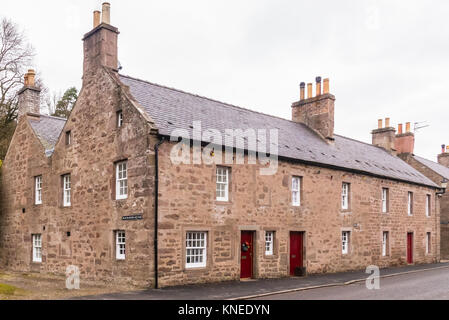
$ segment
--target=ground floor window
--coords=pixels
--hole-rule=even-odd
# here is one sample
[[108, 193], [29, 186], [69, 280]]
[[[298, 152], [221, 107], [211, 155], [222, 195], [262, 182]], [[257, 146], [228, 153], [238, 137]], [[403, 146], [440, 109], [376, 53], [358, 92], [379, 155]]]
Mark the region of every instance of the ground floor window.
[[431, 252], [431, 234], [429, 231], [426, 235], [426, 254], [430, 254]]
[[274, 253], [274, 238], [275, 232], [270, 231], [265, 233], [265, 255], [270, 256], [272, 256]]
[[350, 235], [350, 232], [348, 231], [343, 231], [342, 234], [342, 254], [345, 255], [349, 254]]
[[119, 260], [125, 260], [126, 258], [126, 235], [125, 231], [116, 231], [116, 259]]
[[42, 239], [41, 234], [34, 234], [33, 236], [32, 234], [33, 253], [33, 262], [38, 262], [38, 263], [42, 262]]
[[207, 257], [207, 232], [186, 232], [186, 268], [197, 268], [206, 267]]
[[383, 232], [382, 247], [382, 256], [385, 257], [389, 255], [389, 232]]

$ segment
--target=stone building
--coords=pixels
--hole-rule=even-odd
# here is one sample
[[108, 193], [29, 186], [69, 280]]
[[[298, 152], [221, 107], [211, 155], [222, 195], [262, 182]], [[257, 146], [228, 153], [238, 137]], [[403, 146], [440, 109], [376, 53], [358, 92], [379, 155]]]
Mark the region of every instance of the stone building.
[[449, 193], [447, 192], [447, 184], [449, 181], [449, 146], [443, 145], [442, 148], [442, 153], [438, 155], [438, 163], [416, 155], [414, 153], [414, 146], [415, 138], [414, 134], [411, 130], [410, 123], [407, 123], [405, 132], [403, 132], [403, 125], [399, 124], [398, 133], [395, 138], [395, 146], [397, 155], [406, 162], [427, 177], [432, 180], [435, 184], [440, 185], [444, 192], [438, 192], [440, 205], [440, 253], [442, 259], [449, 259]]
[[83, 88], [68, 121], [39, 114], [36, 103], [39, 91], [34, 85], [31, 70], [20, 96], [20, 118], [2, 170], [0, 230], [0, 266], [12, 270], [63, 273], [69, 265], [79, 266], [82, 278], [131, 283], [152, 286], [165, 286], [253, 278], [270, 278], [361, 269], [374, 264], [382, 267], [415, 263], [430, 263], [440, 260], [438, 185], [386, 149], [389, 137], [388, 127], [373, 131], [373, 146], [334, 133], [334, 98], [329, 89], [329, 80], [317, 78], [315, 96], [311, 84], [301, 84], [300, 99], [292, 105], [292, 120], [286, 120], [119, 74], [118, 65], [118, 29], [110, 25], [109, 5], [105, 2], [102, 13], [94, 12], [94, 29], [84, 36]]

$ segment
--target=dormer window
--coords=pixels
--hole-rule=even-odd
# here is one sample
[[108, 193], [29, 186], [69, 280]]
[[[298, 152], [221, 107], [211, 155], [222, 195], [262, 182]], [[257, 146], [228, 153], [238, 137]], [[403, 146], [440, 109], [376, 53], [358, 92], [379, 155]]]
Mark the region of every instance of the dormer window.
[[117, 127], [120, 128], [123, 126], [123, 113], [122, 111], [118, 111], [117, 114]]

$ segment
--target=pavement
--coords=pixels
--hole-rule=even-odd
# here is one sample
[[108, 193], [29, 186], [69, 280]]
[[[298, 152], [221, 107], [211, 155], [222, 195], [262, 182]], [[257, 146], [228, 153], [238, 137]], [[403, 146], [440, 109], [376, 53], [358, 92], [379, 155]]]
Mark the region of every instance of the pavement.
[[[285, 294], [308, 290], [334, 287], [341, 286], [349, 286], [366, 280], [369, 275], [363, 271], [341, 273], [314, 275], [298, 278], [290, 278], [228, 282], [212, 284], [194, 285], [165, 288], [156, 290], [152, 289], [130, 292], [99, 295], [73, 298], [77, 300], [243, 300], [261, 298]], [[443, 263], [418, 265], [381, 269], [380, 274], [381, 278], [389, 278], [407, 274], [411, 274], [433, 270], [445, 270], [449, 269], [449, 262], [443, 262]]]

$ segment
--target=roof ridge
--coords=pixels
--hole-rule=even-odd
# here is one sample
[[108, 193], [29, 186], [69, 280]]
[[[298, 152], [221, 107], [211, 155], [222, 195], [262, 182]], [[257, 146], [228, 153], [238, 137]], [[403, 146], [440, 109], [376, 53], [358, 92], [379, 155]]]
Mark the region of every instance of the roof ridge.
[[40, 116], [45, 116], [43, 117], [51, 118], [57, 120], [59, 120], [67, 122], [67, 119], [65, 118], [53, 116], [48, 115], [44, 114], [40, 114]]
[[204, 96], [192, 93], [175, 88], [159, 84], [138, 78], [126, 75], [120, 74], [118, 75], [120, 76], [134, 80], [157, 86], [163, 88], [182, 93], [190, 95], [196, 97], [219, 103], [222, 104], [239, 109], [255, 113], [285, 121], [293, 123], [298, 123], [291, 120], [277, 116], [265, 113], [250, 109], [242, 107], [229, 103], [218, 100]]

